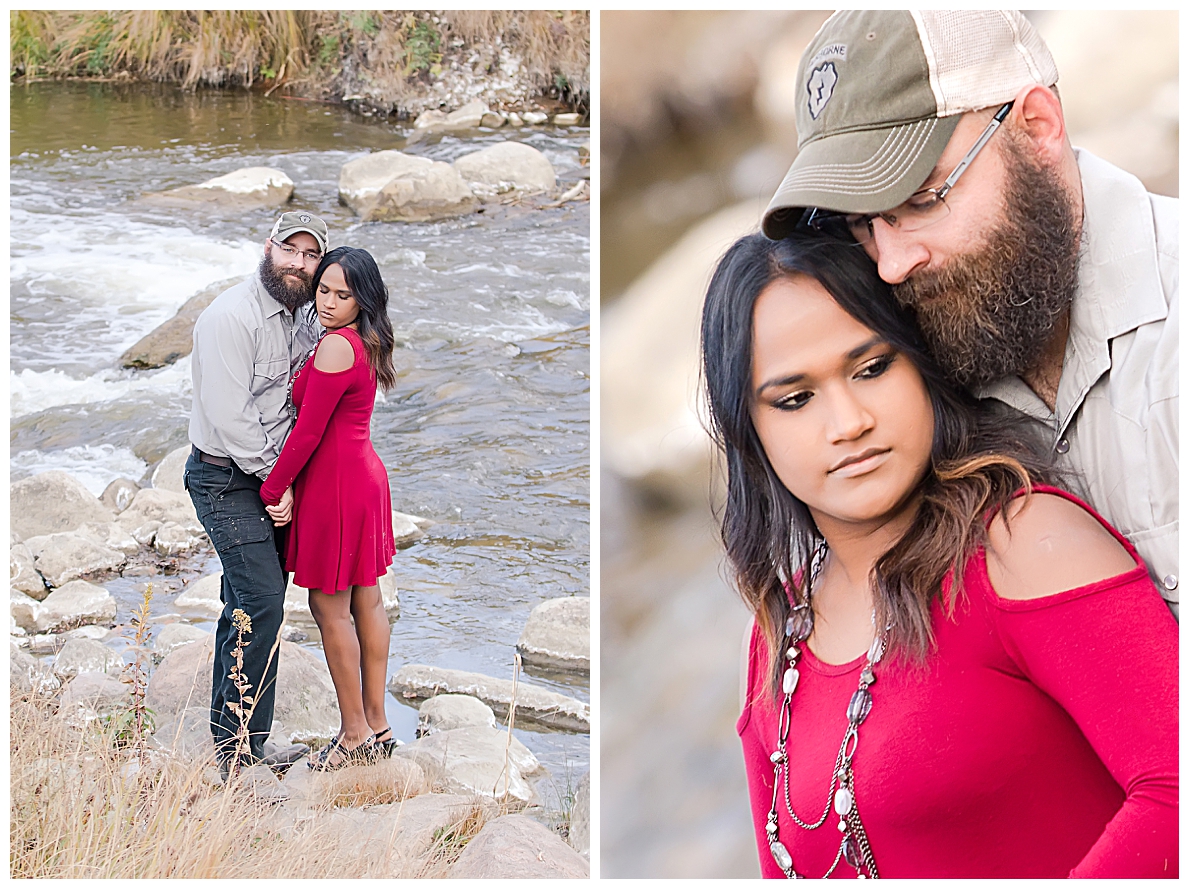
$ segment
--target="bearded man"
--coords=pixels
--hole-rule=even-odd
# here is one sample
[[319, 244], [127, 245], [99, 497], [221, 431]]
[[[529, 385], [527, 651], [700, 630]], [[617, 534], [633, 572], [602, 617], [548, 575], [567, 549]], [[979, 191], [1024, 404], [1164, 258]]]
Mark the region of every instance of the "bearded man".
[[1016, 11], [842, 11], [829, 18], [802, 56], [798, 73], [799, 154], [765, 214], [764, 233], [775, 239], [801, 224], [853, 239], [867, 251], [901, 303], [913, 310], [936, 358], [959, 385], [1034, 418], [1043, 428], [1072, 487], [1136, 546], [1175, 616], [1178, 596], [1178, 200], [1147, 193], [1137, 178], [1070, 144], [1056, 87], [1057, 70], [1048, 49], [1027, 20]]
[[259, 761], [282, 771], [308, 749], [302, 744], [267, 752], [264, 745], [272, 727], [279, 648], [287, 575], [282, 566], [283, 535], [293, 504], [289, 493], [276, 510], [266, 510], [258, 491], [276, 462], [293, 421], [289, 399], [289, 377], [296, 364], [317, 343], [317, 324], [297, 309], [313, 301], [312, 277], [327, 248], [327, 228], [322, 219], [304, 212], [286, 212], [274, 224], [256, 274], [220, 294], [201, 314], [194, 327], [192, 360], [193, 402], [189, 431], [192, 448], [183, 477], [199, 517], [222, 562], [221, 599], [224, 605], [216, 630], [210, 723], [217, 756], [223, 778]]

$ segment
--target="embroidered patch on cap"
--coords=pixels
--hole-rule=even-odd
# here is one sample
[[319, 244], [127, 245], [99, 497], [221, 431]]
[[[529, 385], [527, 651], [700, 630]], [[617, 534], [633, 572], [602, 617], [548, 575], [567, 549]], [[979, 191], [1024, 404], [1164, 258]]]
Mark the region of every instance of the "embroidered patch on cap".
[[308, 214], [303, 214], [299, 216], [299, 220], [303, 223], [307, 223], [311, 222], [311, 218]]
[[813, 70], [807, 82], [806, 87], [809, 95], [808, 102], [808, 108], [812, 118], [816, 120], [832, 96], [834, 88], [838, 80], [838, 74], [833, 62], [826, 62]]

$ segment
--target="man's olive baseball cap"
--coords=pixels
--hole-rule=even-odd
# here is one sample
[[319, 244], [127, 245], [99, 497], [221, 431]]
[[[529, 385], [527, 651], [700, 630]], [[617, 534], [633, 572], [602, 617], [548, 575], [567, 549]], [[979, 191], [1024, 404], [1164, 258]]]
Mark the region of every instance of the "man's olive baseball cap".
[[796, 120], [799, 154], [765, 212], [762, 229], [769, 238], [781, 238], [797, 224], [807, 206], [847, 213], [875, 213], [897, 206], [919, 189], [935, 167], [963, 113], [1009, 102], [1028, 84], [1054, 85], [1058, 72], [1048, 48], [1021, 12], [1010, 10], [847, 11], [837, 12], [826, 21], [803, 54], [798, 68]]
[[296, 233], [305, 232], [311, 235], [316, 239], [322, 253], [326, 253], [328, 249], [328, 230], [326, 224], [321, 218], [304, 211], [291, 211], [282, 214], [277, 220], [269, 236], [275, 241], [283, 242]]

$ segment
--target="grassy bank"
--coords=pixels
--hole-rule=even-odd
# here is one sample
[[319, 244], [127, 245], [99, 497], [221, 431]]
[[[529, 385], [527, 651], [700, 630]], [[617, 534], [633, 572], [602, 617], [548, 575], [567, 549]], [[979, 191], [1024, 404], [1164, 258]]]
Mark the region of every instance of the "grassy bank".
[[[413, 859], [376, 846], [364, 856], [349, 832], [320, 829], [318, 818], [295, 819], [255, 802], [247, 793], [226, 792], [208, 782], [200, 765], [160, 752], [142, 755], [126, 745], [119, 745], [111, 728], [73, 726], [59, 717], [52, 698], [14, 695], [11, 700], [10, 817], [10, 878], [372, 878], [445, 876], [465, 845], [484, 824], [491, 808], [477, 801], [452, 824], [438, 830], [428, 848]], [[354, 806], [391, 801], [379, 798], [349, 801]], [[325, 816], [343, 800], [327, 799]]]
[[584, 111], [589, 105], [590, 14], [586, 11], [187, 11], [14, 11], [10, 13], [11, 79], [111, 78], [172, 83], [187, 88], [212, 87], [257, 89], [282, 96], [356, 102], [382, 113], [405, 117], [465, 99], [469, 82], [479, 80], [497, 105], [522, 106], [542, 98]]

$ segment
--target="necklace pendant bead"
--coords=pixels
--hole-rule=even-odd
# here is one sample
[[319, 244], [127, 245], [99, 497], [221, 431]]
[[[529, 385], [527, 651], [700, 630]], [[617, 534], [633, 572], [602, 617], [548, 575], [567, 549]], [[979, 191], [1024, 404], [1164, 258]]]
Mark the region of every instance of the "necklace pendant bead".
[[784, 695], [792, 694], [796, 688], [799, 680], [799, 672], [793, 667], [789, 667], [784, 673], [782, 685]]
[[876, 678], [870, 664], [866, 664], [861, 672], [860, 681], [864, 684], [869, 686], [875, 683]]
[[867, 660], [869, 664], [874, 664], [879, 662], [884, 654], [885, 648], [882, 636], [877, 636], [873, 642], [869, 651]]
[[853, 725], [861, 724], [869, 714], [872, 706], [872, 696], [866, 688], [858, 688], [852, 696], [847, 708], [847, 719]]
[[790, 854], [784, 845], [778, 840], [774, 839], [770, 841], [770, 850], [774, 860], [783, 871], [787, 871], [792, 869], [793, 862]]
[[841, 833], [845, 834], [849, 827], [848, 822], [844, 818], [839, 821], [838, 828]]
[[[861, 853], [857, 843], [853, 835], [847, 835], [842, 842], [842, 851], [844, 859], [849, 865], [857, 870], [861, 869], [863, 863]], [[862, 872], [858, 875], [862, 878]]]
[[[841, 816], [847, 816], [852, 810], [854, 801], [852, 792], [847, 787], [840, 787], [835, 794], [834, 803], [834, 810]], [[839, 828], [845, 830], [845, 821]]]
[[783, 751], [778, 749], [773, 752], [770, 757], [771, 764], [778, 765], [784, 763], [787, 759], [786, 755]]

